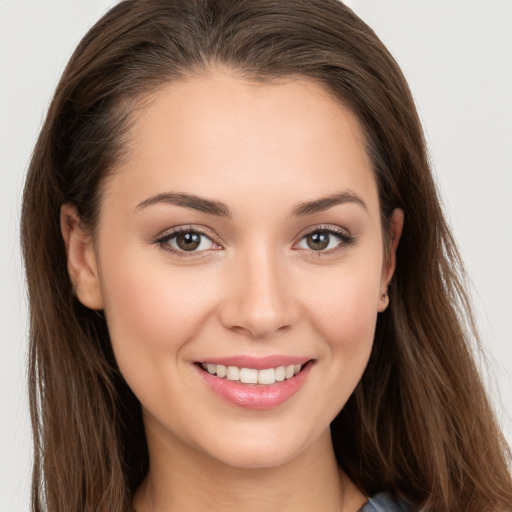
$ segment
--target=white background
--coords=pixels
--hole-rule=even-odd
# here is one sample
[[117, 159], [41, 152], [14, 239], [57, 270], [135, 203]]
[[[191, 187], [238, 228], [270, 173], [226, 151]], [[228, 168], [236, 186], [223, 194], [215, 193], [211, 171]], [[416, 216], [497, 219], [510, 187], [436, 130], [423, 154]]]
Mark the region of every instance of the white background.
[[[512, 347], [508, 326], [512, 310], [512, 0], [353, 0], [348, 3], [380, 36], [401, 65], [409, 81], [420, 111], [444, 205], [473, 282], [477, 317], [490, 363], [489, 388], [508, 439], [512, 441]], [[109, 0], [0, 0], [0, 234], [2, 242], [0, 258], [0, 512], [21, 512], [29, 509], [31, 443], [25, 381], [25, 365], [27, 346], [27, 315], [23, 273], [18, 240], [20, 198], [28, 160], [58, 78], [73, 49], [87, 30], [114, 1]]]

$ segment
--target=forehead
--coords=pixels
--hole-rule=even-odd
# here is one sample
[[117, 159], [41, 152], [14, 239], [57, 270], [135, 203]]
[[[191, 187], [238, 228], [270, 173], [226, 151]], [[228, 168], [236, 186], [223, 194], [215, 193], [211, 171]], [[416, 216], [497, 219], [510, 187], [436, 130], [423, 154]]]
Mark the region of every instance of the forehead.
[[166, 85], [145, 100], [134, 116], [127, 156], [112, 177], [116, 187], [135, 203], [143, 195], [149, 196], [169, 190], [190, 192], [222, 199], [235, 191], [247, 200], [257, 194], [268, 196], [276, 191], [293, 201], [308, 200], [304, 195], [320, 196], [346, 189], [360, 189], [378, 203], [375, 180], [365, 148], [365, 141], [358, 121], [352, 112], [320, 85], [311, 80], [295, 77], [263, 82], [254, 82], [222, 72], [213, 72], [205, 76], [196, 76]]

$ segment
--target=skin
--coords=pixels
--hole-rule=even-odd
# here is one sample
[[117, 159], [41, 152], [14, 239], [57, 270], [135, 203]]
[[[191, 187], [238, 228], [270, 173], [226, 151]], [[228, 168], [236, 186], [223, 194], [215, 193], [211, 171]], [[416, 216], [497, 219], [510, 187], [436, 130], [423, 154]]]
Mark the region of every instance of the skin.
[[[62, 206], [61, 224], [68, 252], [68, 267], [78, 297], [88, 308], [104, 309], [119, 369], [142, 404], [151, 468], [133, 503], [138, 511], [161, 510], [285, 511], [358, 510], [367, 500], [336, 465], [328, 427], [359, 382], [371, 352], [377, 315], [388, 306], [384, 294], [394, 269], [394, 256], [403, 223], [402, 211], [394, 211], [385, 255], [377, 188], [356, 118], [318, 84], [297, 78], [256, 85], [222, 69], [163, 87], [136, 115], [131, 146], [123, 162], [104, 183], [99, 223], [93, 237], [82, 228], [72, 205]], [[195, 362], [239, 354], [306, 356], [315, 361], [301, 390], [280, 406], [267, 410], [244, 409], [219, 398], [202, 382]], [[216, 215], [185, 206], [148, 199], [168, 192], [193, 195], [226, 204], [231, 216]], [[177, 238], [158, 243], [172, 228], [191, 227], [207, 234], [197, 252], [169, 253]], [[299, 205], [341, 193], [359, 198], [312, 213], [296, 215]], [[306, 234], [319, 229], [335, 229], [353, 238], [352, 244], [330, 234], [328, 250], [311, 249]]]

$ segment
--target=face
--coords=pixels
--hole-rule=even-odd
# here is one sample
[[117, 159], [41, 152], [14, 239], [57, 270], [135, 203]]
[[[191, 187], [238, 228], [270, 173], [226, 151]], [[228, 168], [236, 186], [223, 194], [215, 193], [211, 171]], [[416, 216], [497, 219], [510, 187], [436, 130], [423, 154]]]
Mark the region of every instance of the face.
[[358, 124], [353, 115], [316, 83], [297, 79], [257, 85], [219, 72], [166, 86], [153, 96], [147, 107], [136, 114], [132, 141], [124, 161], [105, 182], [98, 228], [93, 241], [75, 227], [63, 228], [68, 245], [70, 271], [80, 299], [88, 307], [104, 309], [118, 366], [142, 405], [148, 442], [189, 449], [236, 467], [277, 466], [316, 444], [359, 382], [370, 355], [377, 315], [387, 306], [382, 296], [393, 269], [384, 256], [377, 189]]

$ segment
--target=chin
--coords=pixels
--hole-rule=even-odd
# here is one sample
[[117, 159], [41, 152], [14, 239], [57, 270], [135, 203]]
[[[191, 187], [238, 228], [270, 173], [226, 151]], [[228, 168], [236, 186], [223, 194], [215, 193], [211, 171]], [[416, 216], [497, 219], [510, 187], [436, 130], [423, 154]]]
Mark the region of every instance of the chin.
[[[280, 430], [274, 433], [271, 428], [267, 429], [260, 426], [257, 432], [249, 436], [231, 435], [227, 436], [219, 443], [215, 443], [214, 447], [202, 447], [207, 454], [214, 459], [230, 467], [243, 469], [276, 468], [287, 464], [308, 451], [308, 449], [317, 443], [323, 443], [324, 436], [308, 436], [306, 432], [294, 432], [292, 436], [289, 430]], [[330, 432], [328, 428], [326, 434], [330, 444]]]
[[216, 460], [230, 467], [241, 469], [265, 469], [276, 468], [285, 465], [295, 458], [298, 454], [296, 451], [291, 453], [290, 452], [272, 451], [252, 449], [245, 451], [240, 450], [238, 453], [224, 454], [218, 454], [215, 456]]

